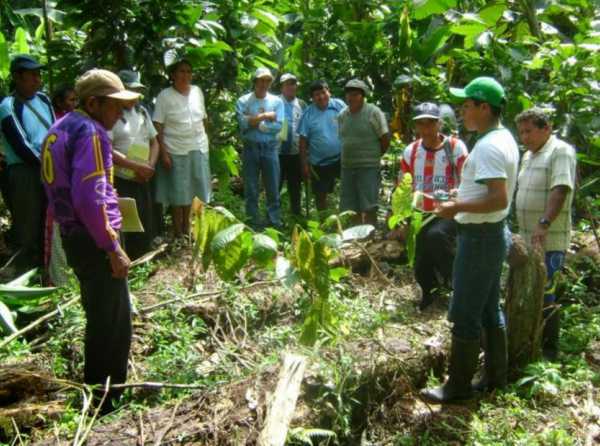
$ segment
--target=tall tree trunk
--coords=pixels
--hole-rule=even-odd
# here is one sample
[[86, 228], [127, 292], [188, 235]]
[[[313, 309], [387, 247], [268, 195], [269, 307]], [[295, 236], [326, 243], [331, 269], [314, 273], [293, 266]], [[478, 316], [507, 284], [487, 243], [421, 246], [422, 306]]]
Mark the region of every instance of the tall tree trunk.
[[527, 20], [530, 31], [536, 38], [541, 39], [542, 35], [540, 26], [539, 22], [537, 18], [536, 9], [534, 0], [520, 0], [521, 9]]
[[513, 234], [513, 244], [509, 258], [510, 268], [508, 282], [508, 291], [506, 299], [506, 306], [508, 341], [508, 352], [510, 373], [513, 377], [528, 364], [541, 356], [542, 316], [546, 271], [542, 252], [532, 249], [526, 245], [521, 237]]

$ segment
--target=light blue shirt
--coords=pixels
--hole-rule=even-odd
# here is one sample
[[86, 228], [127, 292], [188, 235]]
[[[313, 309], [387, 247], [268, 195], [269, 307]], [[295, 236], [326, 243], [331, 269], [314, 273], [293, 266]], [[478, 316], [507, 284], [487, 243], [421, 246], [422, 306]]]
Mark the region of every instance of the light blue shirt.
[[279, 95], [284, 104], [286, 124], [288, 126], [287, 133], [287, 139], [281, 143], [280, 153], [284, 155], [294, 155], [299, 153], [299, 149], [298, 145], [299, 139], [298, 130], [299, 122], [303, 112], [303, 110], [306, 106], [305, 102], [295, 97], [292, 101], [287, 101], [283, 95]]
[[310, 164], [320, 166], [333, 164], [340, 159], [341, 149], [341, 144], [338, 132], [338, 115], [346, 106], [342, 100], [335, 98], [330, 98], [327, 106], [325, 110], [320, 109], [316, 104], [312, 104], [306, 109], [301, 118], [298, 130], [299, 135], [308, 141], [309, 157]]
[[[254, 91], [239, 98], [236, 104], [236, 113], [241, 133], [241, 137], [244, 142], [269, 143], [274, 142], [278, 143], [277, 136], [282, 127], [285, 116], [283, 101], [278, 97], [269, 93], [264, 98], [260, 99], [255, 96]], [[262, 121], [257, 128], [249, 126], [248, 117], [259, 114], [272, 111], [276, 113], [276, 121]]]
[[[48, 130], [36, 115], [26, 105], [22, 105], [22, 119], [20, 120], [15, 116], [13, 106], [15, 98], [12, 96], [7, 96], [0, 105], [0, 122], [6, 119], [14, 118], [16, 129], [21, 140], [35, 155], [39, 160], [41, 151], [41, 147]], [[47, 104], [37, 94], [33, 98], [27, 101], [49, 124], [53, 124], [54, 118], [52, 112]], [[3, 151], [8, 165], [24, 162], [15, 152], [6, 134], [2, 139]]]

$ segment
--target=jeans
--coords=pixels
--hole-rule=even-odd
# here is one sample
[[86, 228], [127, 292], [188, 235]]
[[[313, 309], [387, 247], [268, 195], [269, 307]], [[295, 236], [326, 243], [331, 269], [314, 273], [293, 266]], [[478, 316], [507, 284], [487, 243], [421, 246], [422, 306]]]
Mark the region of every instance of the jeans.
[[465, 340], [479, 340], [482, 327], [488, 328], [505, 327], [504, 316], [499, 304], [500, 292], [500, 279], [503, 262], [506, 257], [506, 245], [507, 241], [504, 231], [504, 222], [496, 223], [470, 224], [458, 224], [457, 251], [454, 262], [453, 283], [454, 292], [450, 303], [449, 314], [449, 320], [454, 323], [452, 331], [455, 336]]
[[547, 278], [544, 299], [544, 304], [553, 304], [556, 300], [556, 296], [555, 291], [557, 278], [556, 273], [561, 270], [565, 259], [565, 251], [547, 251], [545, 254], [545, 262], [547, 274]]
[[440, 285], [437, 278], [436, 273], [441, 276], [443, 283], [451, 283], [455, 252], [457, 225], [455, 221], [451, 220], [436, 218], [430, 222], [420, 230], [416, 238], [415, 273], [415, 277], [422, 290], [424, 295], [429, 294], [432, 289]]
[[266, 193], [267, 203], [267, 213], [268, 223], [274, 226], [281, 226], [279, 189], [280, 177], [280, 172], [278, 148], [278, 142], [260, 143], [246, 141], [244, 146], [243, 159], [244, 190], [246, 215], [250, 224], [256, 226], [260, 225], [258, 205], [259, 191], [259, 174], [261, 174]]
[[[127, 279], [117, 279], [112, 277], [112, 270], [106, 253], [97, 247], [90, 235], [83, 229], [74, 229], [68, 234], [62, 236], [68, 263], [73, 269], [80, 283], [81, 297], [86, 319], [84, 358], [84, 381], [88, 384], [102, 384], [101, 388], [96, 393], [96, 400], [101, 397], [106, 379], [110, 376], [112, 384], [125, 383], [127, 375], [127, 366], [132, 334], [131, 315]], [[109, 392], [106, 407], [111, 407], [110, 399], [117, 399], [123, 391], [115, 389]]]

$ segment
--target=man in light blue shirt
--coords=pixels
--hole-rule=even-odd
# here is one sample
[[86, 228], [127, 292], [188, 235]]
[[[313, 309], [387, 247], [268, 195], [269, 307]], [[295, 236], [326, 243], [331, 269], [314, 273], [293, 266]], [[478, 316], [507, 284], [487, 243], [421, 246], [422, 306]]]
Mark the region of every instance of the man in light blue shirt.
[[42, 187], [40, 173], [41, 163], [40, 159], [41, 147], [48, 130], [54, 121], [54, 114], [49, 98], [39, 91], [41, 87], [40, 69], [44, 67], [33, 58], [27, 55], [16, 55], [11, 62], [10, 71], [16, 90], [0, 103], [0, 127], [4, 136], [2, 140], [3, 152], [6, 159], [12, 217], [19, 254], [15, 260], [15, 265], [18, 272], [43, 264], [43, 234], [45, 215], [45, 195]]
[[331, 98], [328, 85], [324, 80], [318, 80], [311, 84], [310, 90], [313, 103], [305, 111], [301, 119], [298, 131], [300, 137], [299, 146], [303, 169], [303, 175], [306, 180], [311, 179], [312, 188], [315, 195], [317, 210], [322, 211], [327, 208], [327, 195], [333, 192], [335, 185], [335, 179], [340, 177], [340, 167], [341, 145], [338, 132], [338, 115], [346, 106], [342, 100], [335, 98]]
[[278, 138], [284, 119], [284, 105], [280, 98], [267, 92], [273, 80], [273, 76], [268, 68], [258, 68], [253, 77], [253, 91], [239, 98], [236, 104], [236, 112], [244, 147], [242, 159], [243, 163], [244, 189], [246, 214], [249, 224], [256, 228], [261, 226], [258, 208], [259, 186], [259, 174], [261, 174], [265, 185], [267, 200], [267, 219], [270, 226], [281, 227], [281, 222], [279, 192], [280, 172], [279, 159], [279, 150], [280, 142]]

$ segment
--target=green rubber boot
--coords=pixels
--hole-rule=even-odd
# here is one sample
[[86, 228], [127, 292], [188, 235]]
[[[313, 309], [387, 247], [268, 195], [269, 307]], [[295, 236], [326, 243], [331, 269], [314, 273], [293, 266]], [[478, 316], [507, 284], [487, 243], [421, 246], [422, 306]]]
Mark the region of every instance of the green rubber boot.
[[449, 379], [441, 386], [430, 389], [422, 389], [420, 393], [423, 398], [432, 403], [445, 403], [462, 401], [470, 399], [474, 396], [471, 386], [471, 381], [477, 368], [480, 343], [479, 340], [472, 341], [466, 340], [453, 336], [452, 339], [449, 369]]

